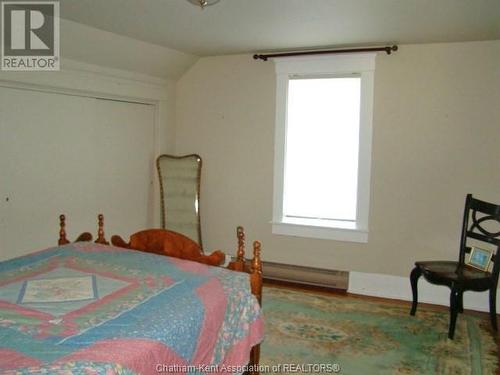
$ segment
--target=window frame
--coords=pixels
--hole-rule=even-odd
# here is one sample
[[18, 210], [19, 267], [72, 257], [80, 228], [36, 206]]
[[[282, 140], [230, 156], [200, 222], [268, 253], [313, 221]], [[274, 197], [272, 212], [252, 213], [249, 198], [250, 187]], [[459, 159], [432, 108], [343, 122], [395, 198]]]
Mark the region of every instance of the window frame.
[[[274, 181], [272, 230], [274, 234], [365, 243], [368, 242], [371, 159], [373, 108], [374, 77], [376, 53], [362, 53], [353, 55], [343, 54], [327, 56], [309, 56], [280, 59], [274, 59], [276, 76], [276, 108], [275, 131]], [[361, 76], [361, 93], [358, 167], [357, 206], [356, 221], [350, 227], [341, 221], [326, 221], [311, 219], [304, 219], [303, 223], [294, 223], [287, 221], [283, 214], [284, 175], [286, 151], [288, 82], [292, 78], [343, 77], [348, 76]]]

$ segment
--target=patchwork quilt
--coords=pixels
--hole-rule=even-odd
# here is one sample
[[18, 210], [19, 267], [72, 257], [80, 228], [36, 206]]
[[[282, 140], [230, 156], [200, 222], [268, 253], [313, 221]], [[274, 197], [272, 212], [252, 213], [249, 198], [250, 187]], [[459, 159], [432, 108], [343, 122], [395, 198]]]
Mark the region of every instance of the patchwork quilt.
[[8, 374], [94, 374], [239, 373], [242, 366], [247, 364], [251, 347], [263, 339], [263, 319], [257, 299], [251, 294], [248, 275], [179, 259], [90, 243], [76, 243], [49, 249], [22, 257], [0, 262], [0, 372]]

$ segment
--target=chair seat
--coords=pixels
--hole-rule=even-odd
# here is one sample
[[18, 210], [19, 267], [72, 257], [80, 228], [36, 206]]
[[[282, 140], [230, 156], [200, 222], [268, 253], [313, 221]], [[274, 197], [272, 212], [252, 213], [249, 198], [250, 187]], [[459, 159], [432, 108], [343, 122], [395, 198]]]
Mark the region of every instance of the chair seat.
[[450, 286], [451, 283], [459, 283], [466, 287], [471, 287], [474, 289], [486, 289], [489, 287], [491, 278], [491, 273], [482, 271], [466, 265], [460, 265], [459, 262], [453, 261], [421, 261], [414, 264], [420, 268], [425, 278], [432, 282]]

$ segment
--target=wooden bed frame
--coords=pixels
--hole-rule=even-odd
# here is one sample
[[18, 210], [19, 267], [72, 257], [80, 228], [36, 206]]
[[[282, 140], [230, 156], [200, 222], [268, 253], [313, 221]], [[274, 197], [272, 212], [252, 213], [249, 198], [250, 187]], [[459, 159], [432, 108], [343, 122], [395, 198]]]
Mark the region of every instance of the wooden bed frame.
[[[253, 242], [253, 257], [250, 261], [245, 258], [245, 236], [243, 227], [237, 226], [237, 237], [238, 245], [236, 258], [227, 264], [227, 268], [234, 271], [245, 272], [249, 274], [251, 289], [252, 294], [256, 297], [260, 305], [262, 304], [262, 291], [263, 283], [261, 253], [261, 244], [258, 240]], [[248, 372], [253, 375], [259, 374], [260, 344], [253, 346], [250, 353], [249, 367], [252, 371]], [[105, 239], [104, 224], [104, 218], [102, 214], [98, 214], [98, 227], [97, 238], [94, 242], [100, 244], [107, 245], [111, 244]], [[59, 218], [60, 220], [60, 225], [58, 245], [64, 245], [70, 243], [66, 235], [66, 220], [65, 215], [61, 214]], [[118, 236], [113, 236], [111, 242], [116, 246], [130, 248], [127, 243]], [[84, 232], [78, 236], [75, 242], [88, 241], [94, 240], [92, 234], [88, 232]], [[136, 250], [149, 252], [147, 249], [134, 249]], [[170, 232], [163, 229], [156, 230], [161, 231]], [[197, 261], [195, 258], [189, 260]]]

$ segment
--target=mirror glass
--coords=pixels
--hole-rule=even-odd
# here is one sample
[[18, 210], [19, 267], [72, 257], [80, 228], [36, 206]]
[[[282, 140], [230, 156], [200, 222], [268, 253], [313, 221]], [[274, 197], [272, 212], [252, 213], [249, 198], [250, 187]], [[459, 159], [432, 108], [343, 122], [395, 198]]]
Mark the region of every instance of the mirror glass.
[[199, 206], [201, 170], [202, 163], [201, 156], [194, 154], [181, 156], [165, 155], [159, 155], [156, 162], [160, 184], [161, 216], [161, 228], [178, 232], [188, 237], [202, 246]]

